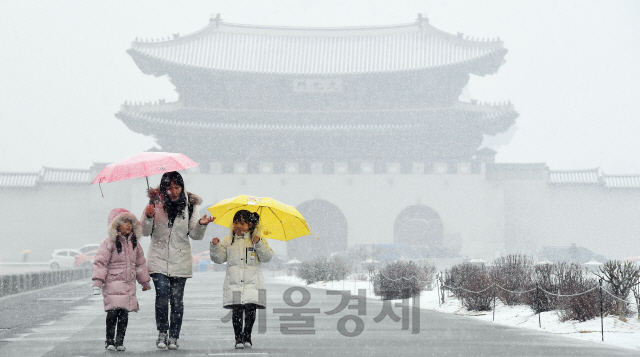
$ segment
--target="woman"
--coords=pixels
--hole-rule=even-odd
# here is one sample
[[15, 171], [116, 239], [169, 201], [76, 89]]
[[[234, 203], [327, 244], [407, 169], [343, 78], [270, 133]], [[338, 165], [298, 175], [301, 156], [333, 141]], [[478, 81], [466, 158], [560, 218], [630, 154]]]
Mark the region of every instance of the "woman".
[[[199, 240], [203, 239], [207, 225], [216, 218], [204, 215], [201, 219], [198, 211], [195, 207], [202, 202], [200, 197], [184, 190], [184, 182], [180, 174], [176, 172], [169, 172], [162, 176], [159, 188], [149, 190], [149, 197], [153, 203], [146, 206], [141, 220], [143, 227], [143, 236], [151, 235], [151, 243], [148, 251], [147, 266], [156, 291], [155, 315], [157, 329], [159, 333], [156, 343], [158, 348], [177, 349], [183, 314], [183, 296], [186, 279], [192, 277], [192, 262], [191, 247], [189, 239]], [[171, 307], [170, 320], [169, 324], [169, 303]]]

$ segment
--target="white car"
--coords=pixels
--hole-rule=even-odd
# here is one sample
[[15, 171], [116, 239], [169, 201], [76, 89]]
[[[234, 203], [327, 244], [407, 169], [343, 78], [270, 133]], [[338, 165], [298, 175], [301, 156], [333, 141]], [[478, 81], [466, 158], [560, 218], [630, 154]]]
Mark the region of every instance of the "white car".
[[86, 253], [90, 251], [96, 250], [99, 248], [100, 244], [88, 244], [83, 246], [79, 249], [82, 254]]
[[54, 250], [49, 261], [49, 265], [52, 270], [63, 268], [74, 268], [74, 261], [76, 256], [82, 254], [79, 250], [75, 249], [58, 249]]

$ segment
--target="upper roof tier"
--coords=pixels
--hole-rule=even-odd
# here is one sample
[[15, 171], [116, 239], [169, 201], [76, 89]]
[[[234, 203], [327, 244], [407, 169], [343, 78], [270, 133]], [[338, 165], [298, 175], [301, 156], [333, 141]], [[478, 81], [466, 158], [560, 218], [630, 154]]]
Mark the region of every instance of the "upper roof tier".
[[443, 32], [430, 25], [426, 19], [419, 17], [417, 22], [408, 24], [372, 27], [310, 28], [255, 26], [226, 23], [212, 19], [209, 25], [195, 33], [166, 40], [147, 41], [135, 40], [128, 52], [144, 73], [159, 75], [170, 73], [172, 68], [188, 67], [223, 72], [257, 73], [281, 75], [319, 75], [324, 76], [426, 70], [445, 67], [460, 66], [470, 73], [483, 75], [495, 73], [503, 62], [507, 51], [499, 39], [481, 41], [464, 39], [462, 34], [454, 35]]

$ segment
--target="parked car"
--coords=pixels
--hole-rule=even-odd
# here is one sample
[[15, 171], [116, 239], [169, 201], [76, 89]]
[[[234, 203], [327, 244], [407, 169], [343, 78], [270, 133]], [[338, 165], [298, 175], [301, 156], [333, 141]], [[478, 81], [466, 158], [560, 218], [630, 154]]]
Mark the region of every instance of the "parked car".
[[83, 246], [79, 249], [81, 253], [85, 253], [91, 251], [96, 250], [99, 248], [100, 244], [88, 244]]
[[75, 259], [73, 265], [75, 267], [91, 267], [95, 259], [96, 254], [98, 250], [93, 250], [89, 251], [85, 252], [87, 253], [80, 254], [75, 256]]
[[49, 265], [52, 270], [63, 268], [72, 268], [75, 266], [73, 265], [76, 256], [82, 254], [79, 250], [75, 249], [57, 249], [53, 251], [53, 252], [49, 261]]
[[192, 264], [195, 266], [199, 265], [200, 262], [204, 260], [209, 260], [210, 262], [210, 254], [209, 250], [207, 250], [196, 254], [192, 255]]

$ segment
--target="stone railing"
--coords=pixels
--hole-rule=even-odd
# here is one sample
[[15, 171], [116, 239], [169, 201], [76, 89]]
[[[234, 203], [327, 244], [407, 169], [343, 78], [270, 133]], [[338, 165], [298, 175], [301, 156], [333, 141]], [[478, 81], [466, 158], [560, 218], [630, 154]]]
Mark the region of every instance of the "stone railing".
[[76, 269], [66, 269], [25, 273], [0, 276], [0, 297], [15, 294], [22, 292], [39, 289], [81, 279], [90, 279], [92, 275], [92, 268], [80, 268]]

